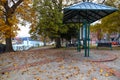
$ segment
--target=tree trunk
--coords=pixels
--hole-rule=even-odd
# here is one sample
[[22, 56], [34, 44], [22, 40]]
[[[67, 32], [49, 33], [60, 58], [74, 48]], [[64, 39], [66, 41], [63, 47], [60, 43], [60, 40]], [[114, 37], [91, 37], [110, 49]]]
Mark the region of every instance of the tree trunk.
[[59, 37], [57, 38], [56, 38], [55, 42], [56, 40], [56, 48], [61, 48], [61, 41]]
[[101, 29], [98, 29], [97, 33], [97, 37], [98, 41], [100, 41], [102, 37], [102, 34]]
[[12, 42], [11, 38], [6, 38], [6, 47], [5, 51], [8, 52], [13, 52], [14, 51], [12, 46]]
[[[5, 10], [3, 11], [4, 12], [4, 17], [3, 17], [5, 21], [5, 25], [9, 26], [10, 30], [7, 31], [5, 32], [5, 36], [8, 36], [9, 35], [10, 37], [9, 38], [6, 38], [6, 49], [5, 50], [6, 52], [11, 52], [14, 51], [12, 46], [11, 33], [10, 32], [12, 32], [12, 30], [11, 30], [11, 26], [13, 26], [13, 24], [11, 24], [8, 19], [11, 19], [13, 16], [14, 13], [15, 13], [15, 11], [17, 8], [24, 0], [18, 0], [14, 3], [14, 0], [11, 0], [14, 4], [11, 4], [11, 7], [9, 6], [9, 0], [4, 0], [5, 2], [3, 6]], [[10, 31], [8, 34], [7, 32]], [[2, 2], [0, 1], [0, 2]], [[10, 33], [10, 34], [9, 33]]]
[[46, 46], [46, 38], [44, 36], [44, 40], [43, 43], [44, 41], [44, 46]]

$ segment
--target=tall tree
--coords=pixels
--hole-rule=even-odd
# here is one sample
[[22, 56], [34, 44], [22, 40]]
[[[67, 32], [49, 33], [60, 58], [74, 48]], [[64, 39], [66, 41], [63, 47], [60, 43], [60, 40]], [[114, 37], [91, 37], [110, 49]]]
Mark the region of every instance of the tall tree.
[[116, 12], [110, 15], [105, 17], [106, 18], [103, 18], [101, 22], [101, 27], [102, 25], [104, 30], [102, 31], [110, 33], [115, 32], [119, 32], [120, 34], [120, 21], [119, 23], [120, 16], [120, 2], [117, 0], [110, 0], [105, 3], [106, 4], [112, 6], [113, 6], [119, 9], [119, 11]]
[[[116, 12], [107, 16], [101, 20], [99, 24], [95, 24], [95, 25], [91, 27], [92, 31], [96, 31], [97, 32], [99, 36], [96, 36], [100, 38], [97, 40], [101, 39], [103, 33], [112, 34], [110, 33], [116, 32], [120, 33], [120, 21], [119, 23], [120, 15], [120, 10]], [[106, 0], [104, 4], [115, 7], [119, 9], [120, 9], [120, 4], [119, 0]]]
[[32, 8], [32, 0], [0, 0], [0, 32], [3, 34], [6, 41], [6, 51], [9, 52], [13, 51], [12, 44], [12, 42], [11, 38], [16, 36], [17, 32], [18, 29], [19, 31], [18, 23], [26, 24], [25, 23], [25, 21], [28, 21], [32, 24], [30, 25], [35, 25], [33, 24], [34, 22], [34, 17], [32, 16], [35, 16], [34, 10]]
[[29, 32], [33, 35], [38, 34], [43, 36], [46, 37], [48, 36], [50, 38], [55, 39], [56, 43], [56, 47], [61, 47], [60, 42], [61, 34], [65, 32], [69, 29], [68, 27], [62, 24], [62, 20], [63, 14], [62, 9], [66, 6], [70, 5], [74, 3], [76, 3], [81, 0], [34, 0], [34, 4], [39, 16], [38, 15], [39, 22], [38, 20], [38, 25], [34, 28], [32, 29], [31, 27], [31, 32]]
[[[56, 38], [56, 42], [57, 40], [58, 42], [59, 45], [55, 45], [58, 47], [60, 47], [60, 45], [58, 40], [61, 40], [57, 38], [60, 38], [60, 32], [63, 32], [65, 28], [65, 27], [62, 26], [62, 0], [35, 0], [35, 4], [33, 4], [37, 7], [35, 7], [38, 12], [38, 16], [39, 14], [38, 19], [39, 19], [38, 24], [39, 25], [35, 26], [37, 27], [32, 29], [31, 27], [31, 34], [35, 35], [34, 34], [36, 33], [43, 36], [45, 38], [48, 36], [52, 38]], [[33, 29], [36, 29], [35, 32]]]
[[89, 2], [96, 1], [94, 0], [34, 0], [34, 7], [37, 11], [38, 15], [38, 21], [37, 19], [38, 25], [35, 27], [31, 28], [31, 32], [30, 30], [31, 35], [35, 37], [35, 35], [39, 35], [38, 34], [44, 37], [45, 39], [45, 37], [49, 37], [53, 39], [53, 37], [56, 41], [56, 47], [60, 47], [60, 41], [61, 35], [62, 37], [65, 32], [65, 34], [69, 32], [66, 31], [70, 31], [71, 28], [68, 26], [63, 25], [62, 23], [62, 19], [63, 15], [62, 17], [63, 14], [62, 9], [67, 6], [71, 5], [75, 3], [88, 1]]

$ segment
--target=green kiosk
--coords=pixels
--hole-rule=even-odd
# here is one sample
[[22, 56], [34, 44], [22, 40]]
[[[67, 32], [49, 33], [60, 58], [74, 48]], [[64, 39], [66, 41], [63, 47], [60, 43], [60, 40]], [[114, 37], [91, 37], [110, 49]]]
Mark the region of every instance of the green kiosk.
[[[81, 2], [77, 4], [71, 5], [73, 6], [69, 6], [65, 8], [64, 7], [63, 14], [63, 22], [64, 24], [69, 23], [81, 23], [84, 25], [79, 29], [81, 30], [77, 33], [79, 34], [78, 41], [78, 51], [80, 51], [80, 46], [81, 46], [80, 42], [82, 42], [79, 40], [83, 40], [84, 41], [83, 46], [85, 51], [85, 55], [83, 56], [88, 57], [89, 57], [89, 52], [90, 52], [89, 48], [90, 49], [89, 45], [90, 37], [89, 38], [90, 30], [90, 24], [108, 15], [113, 13], [114, 12], [118, 10], [117, 8], [112, 7], [101, 4], [99, 4], [93, 3], [88, 1], [90, 0], [85, 1], [87, 2]], [[82, 36], [82, 37], [80, 36], [81, 34]]]

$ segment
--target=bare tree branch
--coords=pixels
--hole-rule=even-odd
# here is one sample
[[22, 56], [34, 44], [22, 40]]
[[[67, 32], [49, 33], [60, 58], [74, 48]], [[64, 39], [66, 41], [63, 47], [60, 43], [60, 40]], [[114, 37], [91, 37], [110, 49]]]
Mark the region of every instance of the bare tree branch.
[[8, 0], [4, 3], [4, 7], [6, 11], [4, 12], [9, 12], [7, 11], [11, 8], [8, 6]]
[[82, 0], [84, 2], [87, 0]]
[[104, 4], [106, 0], [103, 0], [101, 4]]
[[90, 0], [88, 1], [93, 2], [95, 0]]
[[14, 12], [17, 7], [24, 1], [22, 0], [20, 0], [14, 4], [11, 8], [13, 11]]
[[15, 4], [14, 0], [12, 0], [13, 4]]
[[89, 2], [91, 0], [81, 0], [84, 2]]

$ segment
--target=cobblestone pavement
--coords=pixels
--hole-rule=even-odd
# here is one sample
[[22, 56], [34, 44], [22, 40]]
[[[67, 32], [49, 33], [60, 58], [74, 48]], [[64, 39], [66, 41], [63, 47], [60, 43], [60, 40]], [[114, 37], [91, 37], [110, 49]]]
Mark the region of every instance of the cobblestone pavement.
[[90, 57], [84, 57], [84, 51], [78, 52], [76, 50], [68, 49], [36, 49], [34, 50], [18, 52], [14, 52], [2, 54], [0, 54], [0, 80], [120, 80], [120, 66], [119, 68], [120, 60], [120, 51], [118, 50], [91, 50], [90, 53]]

